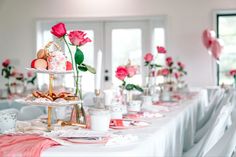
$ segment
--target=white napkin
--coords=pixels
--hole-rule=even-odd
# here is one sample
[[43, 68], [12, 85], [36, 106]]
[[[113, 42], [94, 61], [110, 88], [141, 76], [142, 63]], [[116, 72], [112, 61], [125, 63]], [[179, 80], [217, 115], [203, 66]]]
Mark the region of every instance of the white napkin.
[[159, 112], [163, 111], [168, 112], [170, 111], [168, 107], [155, 105], [146, 105], [142, 107], [144, 110], [154, 112]]
[[106, 146], [111, 146], [124, 145], [133, 143], [137, 141], [138, 141], [138, 136], [132, 135], [133, 134], [121, 135], [117, 135], [113, 134], [106, 144]]

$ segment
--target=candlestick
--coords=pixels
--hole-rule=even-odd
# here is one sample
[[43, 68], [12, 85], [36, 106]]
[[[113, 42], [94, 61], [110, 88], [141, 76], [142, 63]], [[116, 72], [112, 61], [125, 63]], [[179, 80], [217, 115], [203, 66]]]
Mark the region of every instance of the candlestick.
[[101, 77], [102, 63], [102, 53], [100, 49], [97, 54], [97, 59], [96, 74], [96, 79], [95, 77], [96, 81], [95, 88], [96, 90], [100, 90], [101, 88]]

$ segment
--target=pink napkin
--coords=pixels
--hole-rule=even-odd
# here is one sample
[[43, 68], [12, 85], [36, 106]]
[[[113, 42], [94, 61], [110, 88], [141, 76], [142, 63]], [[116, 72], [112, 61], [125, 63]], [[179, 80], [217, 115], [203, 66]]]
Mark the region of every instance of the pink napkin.
[[21, 157], [31, 157], [29, 156], [36, 157], [40, 157], [41, 152], [46, 149], [50, 147], [59, 145], [58, 143], [48, 138], [39, 136], [40, 135], [29, 135], [25, 134], [19, 135], [11, 135], [7, 134], [9, 135], [1, 135], [0, 138], [0, 156], [3, 157], [16, 157], [14, 156]]

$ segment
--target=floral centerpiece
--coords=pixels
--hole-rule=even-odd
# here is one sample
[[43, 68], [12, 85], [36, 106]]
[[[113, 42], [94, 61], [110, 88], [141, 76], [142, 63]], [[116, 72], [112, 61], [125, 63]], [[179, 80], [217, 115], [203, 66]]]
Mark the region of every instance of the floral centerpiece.
[[[69, 51], [70, 57], [71, 63], [72, 61], [73, 68], [76, 72], [75, 83], [76, 90], [75, 91], [75, 95], [79, 95], [82, 100], [82, 94], [80, 89], [79, 88], [79, 71], [85, 72], [88, 71], [94, 74], [96, 73], [96, 70], [92, 67], [84, 63], [84, 55], [80, 48], [82, 46], [89, 42], [91, 42], [91, 39], [85, 36], [87, 34], [80, 30], [70, 31], [68, 34], [64, 23], [58, 23], [51, 28], [51, 33], [58, 38], [62, 39], [65, 43]], [[70, 46], [73, 46], [75, 50], [75, 51], [73, 54]]]
[[232, 76], [234, 80], [234, 87], [236, 87], [236, 69], [232, 69], [232, 71], [231, 69], [229, 73], [231, 77]]

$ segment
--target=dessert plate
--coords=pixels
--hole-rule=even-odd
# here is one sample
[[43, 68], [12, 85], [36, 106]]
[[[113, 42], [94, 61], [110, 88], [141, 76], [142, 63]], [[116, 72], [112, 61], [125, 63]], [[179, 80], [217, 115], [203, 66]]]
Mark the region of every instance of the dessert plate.
[[56, 107], [63, 106], [67, 106], [81, 103], [83, 101], [79, 100], [72, 100], [70, 101], [66, 100], [62, 101], [51, 101], [45, 98], [27, 99], [29, 98], [20, 98], [22, 99], [17, 99], [14, 101], [21, 103], [28, 104], [26, 105], [42, 106]]
[[149, 122], [140, 120], [127, 119], [124, 119], [120, 120], [113, 120], [110, 124], [110, 128], [115, 129], [127, 129], [140, 128], [149, 126], [150, 124]]
[[26, 70], [38, 73], [42, 73], [55, 74], [66, 74], [73, 73], [73, 70], [59, 71], [52, 70], [42, 69], [28, 68], [26, 68]]

